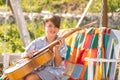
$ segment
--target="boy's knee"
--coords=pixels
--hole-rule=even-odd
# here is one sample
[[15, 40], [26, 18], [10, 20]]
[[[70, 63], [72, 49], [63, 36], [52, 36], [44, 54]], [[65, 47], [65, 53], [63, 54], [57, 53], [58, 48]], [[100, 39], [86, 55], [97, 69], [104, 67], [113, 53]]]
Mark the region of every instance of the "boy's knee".
[[25, 76], [23, 80], [43, 80], [38, 76], [39, 75], [33, 72], [31, 73], [29, 73], [29, 74]]

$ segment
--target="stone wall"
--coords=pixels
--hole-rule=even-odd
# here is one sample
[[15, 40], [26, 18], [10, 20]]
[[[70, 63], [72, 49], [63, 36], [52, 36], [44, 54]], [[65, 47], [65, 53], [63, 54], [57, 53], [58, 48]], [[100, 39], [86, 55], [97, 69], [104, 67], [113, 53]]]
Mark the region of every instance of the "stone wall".
[[[44, 18], [42, 17], [48, 14], [51, 14], [58, 15], [62, 18], [66, 18], [74, 20], [76, 19], [79, 20], [81, 16], [82, 15], [77, 15], [68, 13], [64, 14], [56, 13], [43, 12], [41, 13], [31, 13], [33, 14], [29, 13], [23, 13], [25, 17], [26, 22], [31, 22], [31, 20], [35, 21], [34, 20], [38, 22], [38, 25], [42, 20], [40, 19]], [[114, 14], [108, 13], [108, 27], [113, 28], [115, 28], [120, 27], [120, 13], [112, 13]], [[100, 24], [100, 20], [101, 22], [100, 18], [101, 14], [97, 13], [87, 13], [84, 18], [81, 24], [81, 26], [82, 26], [93, 21], [98, 21], [98, 27]], [[7, 23], [15, 23], [15, 19], [14, 15], [10, 12], [4, 13], [6, 12], [0, 12], [0, 24], [4, 24], [6, 22], [4, 21], [6, 17]]]

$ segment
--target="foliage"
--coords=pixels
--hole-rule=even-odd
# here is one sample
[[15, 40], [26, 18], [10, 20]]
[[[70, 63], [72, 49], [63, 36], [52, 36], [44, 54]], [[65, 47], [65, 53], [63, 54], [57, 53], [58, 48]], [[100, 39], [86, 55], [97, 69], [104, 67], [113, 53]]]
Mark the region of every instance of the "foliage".
[[[63, 3], [65, 3], [73, 5], [77, 3], [78, 4], [80, 4], [79, 6], [79, 7], [84, 8], [87, 4], [89, 0], [73, 0], [75, 1], [71, 0], [60, 0], [62, 1], [58, 0], [54, 0], [56, 1], [50, 0], [41, 0], [43, 1], [39, 0], [35, 1], [37, 0], [23, 0], [25, 1], [21, 0], [21, 5], [24, 11], [28, 11], [33, 10], [31, 11], [41, 12], [41, 10], [45, 10], [43, 9], [48, 10], [53, 12], [57, 12], [61, 10], [58, 10], [62, 7], [59, 7], [63, 5], [63, 6], [67, 5]], [[120, 1], [118, 0], [107, 0], [108, 8], [108, 12], [113, 12], [120, 11]], [[102, 8], [101, 7], [102, 4], [103, 6], [102, 1], [103, 0], [93, 0], [93, 2], [89, 10], [91, 12], [100, 12]], [[80, 6], [81, 5], [84, 4], [86, 5], [84, 6]], [[30, 9], [30, 5], [32, 5], [31, 7]], [[71, 10], [66, 11], [68, 12]]]
[[120, 12], [120, 0], [111, 0], [113, 1], [109, 0], [108, 3], [109, 7], [108, 8], [109, 12]]
[[3, 51], [8, 52], [14, 52], [12, 53], [20, 51], [24, 51], [24, 48], [20, 45], [22, 45], [22, 42], [19, 35], [17, 28], [15, 24], [7, 24], [9, 25], [4, 25], [0, 26], [0, 31], [1, 29], [0, 33], [1, 31], [0, 35], [1, 39], [0, 37], [0, 45], [1, 43], [0, 48], [0, 53], [5, 52]]
[[0, 5], [2, 5], [6, 3], [6, 0], [0, 0]]
[[118, 26], [117, 29], [120, 30], [120, 26]]
[[0, 64], [0, 78], [2, 76], [2, 72], [3, 64]]
[[[21, 39], [20, 38], [19, 31], [17, 27], [17, 25], [13, 24], [9, 24], [5, 25], [1, 25], [0, 28], [0, 54], [4, 52], [4, 50], [7, 52], [15, 53], [19, 52], [23, 52], [24, 51], [24, 47]], [[27, 28], [29, 32], [31, 38], [31, 42], [33, 39], [40, 37], [38, 36], [42, 36], [44, 35], [44, 31], [42, 25], [43, 27], [43, 23], [41, 22], [39, 23], [38, 21], [34, 21], [33, 25], [32, 23], [27, 23], [26, 26], [27, 24]], [[77, 20], [74, 21], [69, 19], [62, 19], [61, 22], [61, 29], [66, 28], [70, 28], [75, 27], [76, 23], [77, 25]], [[5, 35], [6, 34], [6, 37], [4, 37]], [[5, 31], [6, 28], [6, 32]], [[6, 47], [5, 45], [6, 43]]]
[[[120, 12], [120, 0], [107, 0], [108, 10], [108, 12]], [[94, 1], [91, 6], [89, 10], [91, 12], [101, 12], [102, 7], [104, 4], [103, 5], [102, 0], [92, 0]]]
[[[20, 0], [21, 6], [23, 11], [28, 12], [32, 11], [31, 10], [35, 12], [41, 12], [41, 10], [48, 10], [53, 12], [57, 12], [61, 11], [66, 12], [66, 11], [64, 11], [67, 7], [67, 11], [67, 12], [71, 12], [74, 11], [70, 8], [68, 7], [72, 6], [72, 8], [74, 4], [75, 5], [80, 5], [78, 6], [77, 7], [81, 7], [77, 9], [79, 10], [76, 9], [76, 13], [77, 11], [81, 10], [81, 8], [85, 8], [89, 0], [53, 0], [55, 1], [51, 0]], [[108, 12], [117, 12], [119, 11], [120, 13], [120, 1], [118, 0], [107, 0], [108, 8]], [[102, 0], [93, 0], [93, 2], [90, 8], [89, 9], [90, 12], [100, 12], [101, 10]], [[6, 0], [0, 0], [0, 9], [6, 8], [5, 7]], [[85, 6], [80, 6], [82, 5], [83, 5]], [[68, 6], [66, 5], [69, 4]], [[75, 8], [76, 6], [74, 6]]]
[[36, 0], [38, 1], [34, 0], [23, 0], [25, 1], [21, 0], [21, 4], [23, 11], [27, 12], [25, 11], [30, 12], [32, 9], [32, 11], [37, 12], [41, 12], [41, 10], [50, 10], [48, 11], [56, 12], [60, 11], [61, 8], [67, 4], [64, 5], [64, 3], [68, 3], [66, 4], [72, 3], [72, 4], [76, 3], [80, 4], [79, 3], [83, 2], [83, 0], [79, 1], [81, 0], [73, 0], [75, 1], [71, 0], [54, 0], [56, 1], [50, 0]]

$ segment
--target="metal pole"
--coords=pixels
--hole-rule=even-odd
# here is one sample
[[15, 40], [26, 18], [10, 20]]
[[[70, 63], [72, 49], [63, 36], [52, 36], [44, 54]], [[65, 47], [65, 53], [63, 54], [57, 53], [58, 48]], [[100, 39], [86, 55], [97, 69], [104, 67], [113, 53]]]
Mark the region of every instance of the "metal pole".
[[90, 0], [88, 4], [87, 5], [87, 6], [84, 11], [80, 19], [79, 20], [77, 25], [76, 26], [77, 29], [80, 25], [84, 17], [90, 6], [93, 0]]

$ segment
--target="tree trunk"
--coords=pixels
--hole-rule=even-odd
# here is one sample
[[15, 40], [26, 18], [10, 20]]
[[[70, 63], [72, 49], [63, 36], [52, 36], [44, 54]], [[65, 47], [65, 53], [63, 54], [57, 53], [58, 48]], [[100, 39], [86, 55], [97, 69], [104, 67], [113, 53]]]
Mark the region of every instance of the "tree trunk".
[[108, 21], [107, 8], [107, 0], [103, 0], [102, 9], [103, 9], [102, 14], [102, 26], [104, 27], [108, 27]]

